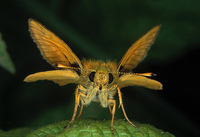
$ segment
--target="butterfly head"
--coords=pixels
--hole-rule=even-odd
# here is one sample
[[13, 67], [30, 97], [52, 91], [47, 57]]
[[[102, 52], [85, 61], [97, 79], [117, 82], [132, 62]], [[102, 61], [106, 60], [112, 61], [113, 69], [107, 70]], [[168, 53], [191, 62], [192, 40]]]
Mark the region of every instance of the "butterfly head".
[[89, 77], [90, 81], [94, 83], [94, 88], [98, 88], [96, 89], [101, 90], [107, 88], [108, 88], [109, 84], [110, 84], [112, 83], [114, 78], [112, 74], [103, 68], [101, 67], [96, 71], [94, 71], [90, 73]]

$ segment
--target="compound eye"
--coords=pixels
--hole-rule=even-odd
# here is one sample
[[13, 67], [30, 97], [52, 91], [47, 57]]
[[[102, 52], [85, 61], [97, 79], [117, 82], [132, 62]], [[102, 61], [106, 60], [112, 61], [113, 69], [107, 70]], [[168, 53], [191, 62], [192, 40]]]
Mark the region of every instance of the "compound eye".
[[110, 72], [109, 75], [109, 84], [112, 83], [112, 82], [114, 78], [112, 74]]
[[89, 74], [89, 78], [91, 82], [94, 82], [94, 77], [96, 72], [92, 72]]

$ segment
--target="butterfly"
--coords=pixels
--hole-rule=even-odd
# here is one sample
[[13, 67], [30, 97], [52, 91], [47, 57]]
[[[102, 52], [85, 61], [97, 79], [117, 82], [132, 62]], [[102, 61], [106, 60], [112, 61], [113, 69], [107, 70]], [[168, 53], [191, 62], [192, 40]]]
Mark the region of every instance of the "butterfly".
[[81, 116], [84, 105], [88, 105], [92, 102], [99, 102], [104, 109], [108, 107], [112, 117], [111, 122], [111, 130], [113, 134], [113, 125], [115, 117], [116, 103], [114, 96], [118, 93], [119, 100], [119, 104], [127, 121], [132, 125], [136, 127], [129, 119], [126, 114], [123, 104], [121, 88], [129, 86], [140, 86], [156, 90], [162, 90], [162, 84], [155, 80], [148, 78], [154, 74], [152, 73], [133, 73], [132, 71], [145, 57], [150, 47], [154, 42], [158, 34], [160, 27], [160, 25], [155, 26], [132, 45], [125, 54], [117, 65], [116, 62], [109, 61], [107, 62], [92, 60], [85, 60], [87, 59], [80, 60], [70, 48], [66, 43], [40, 23], [33, 19], [29, 19], [28, 22], [29, 26], [29, 30], [32, 38], [37, 45], [44, 59], [57, 70], [53, 70], [35, 73], [28, 76], [23, 80], [26, 82], [34, 82], [40, 80], [49, 80], [54, 82], [62, 86], [71, 83], [77, 84], [77, 87], [75, 91], [75, 104], [74, 111], [72, 117], [70, 121], [66, 127], [70, 127], [73, 123], [77, 114], [77, 110], [80, 105], [80, 110], [77, 119]]

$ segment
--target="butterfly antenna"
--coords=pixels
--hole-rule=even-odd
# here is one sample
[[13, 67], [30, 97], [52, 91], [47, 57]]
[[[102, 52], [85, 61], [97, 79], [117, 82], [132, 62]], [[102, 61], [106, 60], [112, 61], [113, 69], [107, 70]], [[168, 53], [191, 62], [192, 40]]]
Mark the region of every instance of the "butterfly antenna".
[[149, 72], [150, 73], [135, 73], [136, 75], [149, 77], [156, 76], [157, 76], [157, 74]]

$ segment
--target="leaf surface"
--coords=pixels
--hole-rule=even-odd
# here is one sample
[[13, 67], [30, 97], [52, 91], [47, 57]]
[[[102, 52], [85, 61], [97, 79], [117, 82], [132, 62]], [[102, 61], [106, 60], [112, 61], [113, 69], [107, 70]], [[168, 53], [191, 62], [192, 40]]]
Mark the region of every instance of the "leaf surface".
[[102, 137], [100, 136], [108, 137], [112, 136], [117, 137], [132, 137], [130, 136], [137, 137], [173, 137], [175, 136], [171, 134], [162, 130], [155, 128], [155, 127], [148, 124], [141, 124], [137, 122], [133, 122], [139, 127], [134, 127], [127, 122], [121, 119], [119, 120], [114, 121], [114, 134], [113, 136], [110, 127], [110, 120], [99, 121], [97, 120], [85, 119], [83, 120], [75, 120], [73, 124], [70, 128], [65, 128], [67, 129], [62, 128], [70, 121], [64, 121], [50, 125], [45, 126], [38, 129], [29, 134], [27, 137], [43, 137], [47, 136], [56, 137]]

